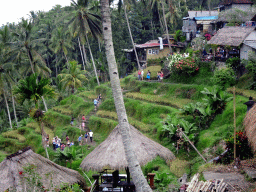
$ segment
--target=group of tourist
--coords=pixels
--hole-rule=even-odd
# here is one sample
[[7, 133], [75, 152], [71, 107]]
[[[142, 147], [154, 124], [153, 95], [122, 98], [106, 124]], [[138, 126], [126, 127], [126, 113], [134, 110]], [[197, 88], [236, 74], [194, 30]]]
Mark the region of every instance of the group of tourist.
[[58, 148], [63, 151], [67, 145], [69, 147], [73, 145], [74, 145], [74, 144], [73, 140], [71, 143], [67, 134], [66, 139], [66, 146], [65, 144], [61, 142], [61, 140], [58, 136], [54, 137], [52, 141], [53, 149], [56, 150]]
[[[86, 144], [88, 140], [88, 136], [90, 138], [90, 142], [93, 142], [93, 133], [90, 129], [90, 132], [86, 132], [84, 136], [84, 137]], [[82, 145], [83, 134], [82, 136], [81, 134], [78, 138], [79, 145]]]
[[[158, 81], [162, 81], [164, 76], [164, 74], [162, 70], [160, 71], [158, 71], [157, 74], [157, 79]], [[144, 76], [142, 75], [144, 75], [144, 71], [142, 70], [138, 70], [138, 80], [143, 80]], [[149, 82], [151, 77], [151, 72], [148, 70], [146, 78]]]
[[[143, 80], [144, 78], [144, 71], [142, 70], [138, 70], [138, 80]], [[150, 80], [151, 74], [152, 73], [148, 70], [146, 78], [149, 82]]]

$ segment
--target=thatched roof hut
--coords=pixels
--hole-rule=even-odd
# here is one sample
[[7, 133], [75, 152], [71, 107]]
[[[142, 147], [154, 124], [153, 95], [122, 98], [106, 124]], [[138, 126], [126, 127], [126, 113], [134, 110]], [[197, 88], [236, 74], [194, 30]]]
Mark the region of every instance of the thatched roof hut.
[[[97, 147], [88, 155], [86, 157], [81, 163], [80, 167], [85, 170], [89, 170], [90, 169], [100, 171], [105, 168], [118, 169], [123, 169], [128, 166], [123, 145], [121, 133], [120, 133], [119, 124], [110, 134], [107, 139], [103, 142]], [[138, 131], [137, 129], [130, 125], [130, 132], [133, 145], [135, 153], [140, 164], [140, 165], [144, 165], [154, 159], [158, 155], [166, 160], [173, 160], [175, 157], [171, 151], [158, 143], [148, 138]]]
[[228, 26], [218, 30], [217, 34], [212, 37], [211, 40], [208, 41], [208, 44], [212, 44], [225, 46], [226, 45], [238, 47], [241, 43], [242, 44], [246, 37], [254, 30], [255, 30], [255, 27], [246, 27], [232, 26]]
[[255, 152], [256, 150], [256, 104], [254, 104], [254, 106], [248, 111], [246, 116], [244, 120], [244, 123], [246, 135], [248, 138], [249, 142], [250, 142], [252, 147]]
[[33, 152], [30, 147], [25, 148], [16, 153], [9, 156], [3, 161], [0, 164], [0, 191], [4, 191], [9, 188], [13, 188], [17, 191], [22, 191], [24, 188], [24, 180], [23, 178], [25, 173], [23, 174], [24, 170], [23, 168], [31, 165], [35, 165], [35, 172], [41, 177], [41, 181], [44, 187], [50, 189], [52, 184], [52, 189], [59, 186], [64, 183], [72, 184], [77, 183], [81, 185], [81, 186], [85, 186], [85, 181], [81, 175], [77, 171], [60, 166], [45, 158], [40, 155]]

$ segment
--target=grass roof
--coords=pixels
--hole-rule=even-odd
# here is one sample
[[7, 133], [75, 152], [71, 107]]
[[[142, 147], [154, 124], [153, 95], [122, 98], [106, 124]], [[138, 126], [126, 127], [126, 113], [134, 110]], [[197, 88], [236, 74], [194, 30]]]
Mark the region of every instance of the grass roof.
[[[123, 169], [128, 166], [125, 154], [121, 133], [120, 133], [119, 124], [110, 134], [107, 139], [103, 142], [97, 147], [88, 155], [86, 157], [81, 163], [80, 167], [85, 170], [95, 170], [100, 171], [105, 168], [118, 169]], [[148, 138], [141, 133], [135, 128], [130, 124], [130, 129], [131, 139], [133, 144], [134, 150], [140, 165], [144, 165], [151, 161], [158, 156], [161, 157], [167, 161], [173, 160], [175, 157], [171, 151], [158, 143]]]

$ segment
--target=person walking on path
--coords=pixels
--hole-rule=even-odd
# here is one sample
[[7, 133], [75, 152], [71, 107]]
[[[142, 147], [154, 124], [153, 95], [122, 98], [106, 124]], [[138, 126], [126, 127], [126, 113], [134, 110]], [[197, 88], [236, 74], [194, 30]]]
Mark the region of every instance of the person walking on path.
[[147, 76], [148, 77], [146, 77], [148, 81], [150, 81], [150, 77], [151, 73], [148, 69]]
[[141, 80], [143, 80], [144, 72], [142, 69], [141, 74]]
[[141, 80], [141, 72], [142, 71], [138, 70], [138, 80]]
[[57, 149], [56, 148], [56, 143], [55, 136], [52, 141], [53, 146], [53, 150]]
[[93, 132], [90, 130], [89, 134], [88, 132], [90, 139], [91, 143], [93, 140]]
[[80, 135], [78, 139], [79, 145], [81, 145], [82, 139], [82, 135]]
[[86, 118], [85, 120], [85, 115], [83, 115], [82, 118], [82, 122], [85, 122]]
[[82, 130], [84, 130], [85, 126], [85, 122], [82, 122]]
[[99, 102], [101, 102], [102, 98], [101, 94], [99, 94], [98, 99]]
[[86, 131], [84, 138], [85, 138], [85, 142], [87, 143], [88, 135]]
[[71, 123], [70, 123], [72, 127], [74, 123], [74, 117], [71, 118]]
[[97, 97], [94, 101], [95, 111], [97, 108], [97, 106], [99, 102], [97, 99]]

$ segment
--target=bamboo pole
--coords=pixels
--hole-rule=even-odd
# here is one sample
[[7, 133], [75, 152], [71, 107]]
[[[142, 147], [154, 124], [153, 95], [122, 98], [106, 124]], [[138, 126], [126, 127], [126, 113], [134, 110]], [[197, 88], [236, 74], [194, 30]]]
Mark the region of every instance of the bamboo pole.
[[236, 114], [235, 99], [235, 87], [234, 85], [233, 94], [233, 98], [234, 96], [233, 101], [234, 115], [234, 161], [236, 158]]
[[189, 142], [196, 151], [205, 162], [208, 162], [206, 160], [202, 155], [193, 144], [182, 130], [181, 128], [178, 128], [178, 132], [179, 130]]

